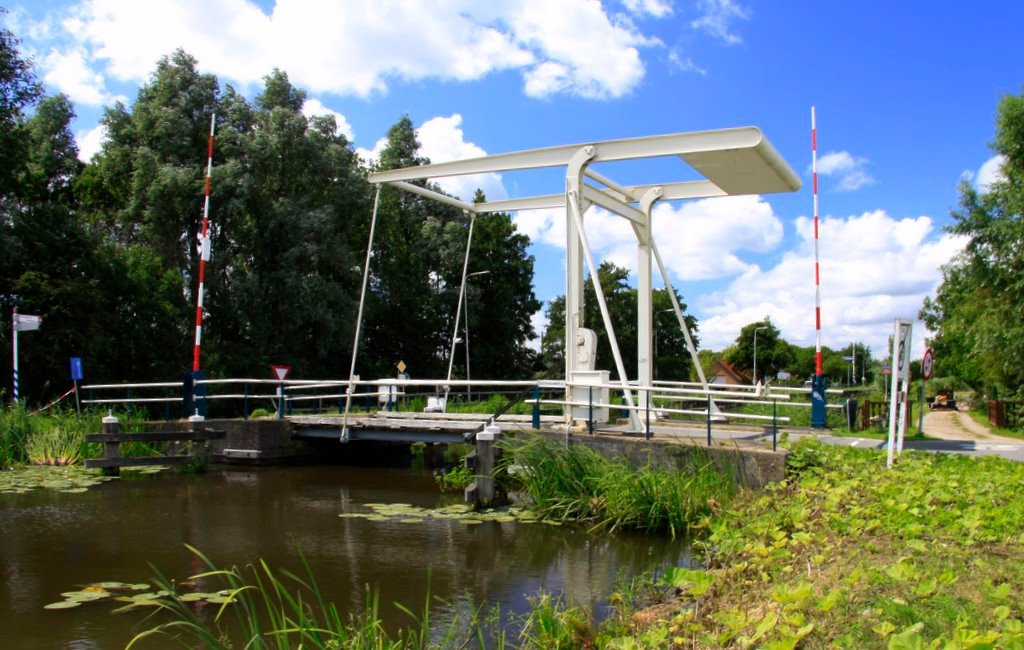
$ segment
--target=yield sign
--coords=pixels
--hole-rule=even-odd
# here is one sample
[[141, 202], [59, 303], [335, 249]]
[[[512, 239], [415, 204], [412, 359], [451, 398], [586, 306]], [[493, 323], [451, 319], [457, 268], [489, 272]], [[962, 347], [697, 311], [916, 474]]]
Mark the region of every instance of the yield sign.
[[279, 381], [284, 381], [289, 374], [292, 368], [290, 365], [271, 365], [270, 367], [273, 372], [278, 380]]

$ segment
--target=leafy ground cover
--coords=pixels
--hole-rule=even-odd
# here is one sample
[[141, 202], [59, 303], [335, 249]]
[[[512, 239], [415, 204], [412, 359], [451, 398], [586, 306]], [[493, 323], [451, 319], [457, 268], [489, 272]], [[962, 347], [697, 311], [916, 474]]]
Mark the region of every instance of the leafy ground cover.
[[882, 452], [828, 446], [805, 440], [792, 449], [790, 479], [761, 492], [745, 492], [719, 515], [706, 521], [706, 530], [696, 547], [703, 552], [707, 569], [699, 579], [676, 581], [682, 597], [673, 604], [633, 618], [632, 636], [666, 639], [665, 647], [868, 648], [1024, 648], [1024, 465], [995, 458], [976, 458], [907, 452], [891, 470], [886, 470]]

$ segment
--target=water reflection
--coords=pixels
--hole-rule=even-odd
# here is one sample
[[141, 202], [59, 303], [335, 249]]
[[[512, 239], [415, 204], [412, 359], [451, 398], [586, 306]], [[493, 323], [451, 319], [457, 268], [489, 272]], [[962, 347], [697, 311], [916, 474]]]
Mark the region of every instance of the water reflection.
[[393, 604], [396, 600], [419, 612], [429, 594], [453, 603], [500, 602], [503, 612], [527, 610], [527, 597], [543, 590], [563, 594], [575, 604], [600, 608], [618, 575], [630, 576], [684, 561], [684, 544], [650, 536], [590, 534], [577, 528], [495, 521], [469, 525], [458, 521], [430, 518], [414, 523], [338, 518], [342, 512], [364, 511], [366, 503], [403, 503], [434, 508], [441, 502], [430, 473], [384, 468], [320, 467], [214, 470], [202, 476], [183, 476], [171, 473], [105, 483], [79, 495], [37, 491], [26, 495], [0, 495], [0, 624], [7, 648], [59, 648], [122, 647], [131, 636], [138, 616], [110, 616], [110, 603], [90, 604], [60, 612], [41, 609], [78, 585], [107, 580], [142, 582], [154, 575], [148, 563], [180, 580], [203, 569], [196, 558], [183, 547], [187, 543], [205, 552], [218, 566], [243, 565], [264, 558], [272, 568], [303, 572], [296, 550], [303, 552], [326, 596], [343, 611], [362, 611], [368, 586], [380, 592], [381, 613], [392, 626], [409, 622]]

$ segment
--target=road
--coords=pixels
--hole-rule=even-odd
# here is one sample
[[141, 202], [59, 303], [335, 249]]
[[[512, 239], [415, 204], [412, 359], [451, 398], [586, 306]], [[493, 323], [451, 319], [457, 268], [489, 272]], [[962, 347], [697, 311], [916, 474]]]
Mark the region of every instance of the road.
[[[1010, 460], [1024, 462], [1024, 440], [1004, 437], [993, 434], [989, 428], [974, 421], [969, 415], [955, 411], [927, 411], [924, 420], [923, 427], [927, 440], [905, 440], [904, 449], [983, 456], [997, 455]], [[771, 445], [771, 434], [755, 429], [715, 424], [712, 428], [712, 436], [715, 441], [733, 440]], [[848, 436], [836, 436], [810, 433], [805, 429], [797, 431], [791, 430], [787, 433], [791, 440], [814, 435], [820, 440], [828, 444], [868, 448], [886, 449], [886, 440]], [[681, 423], [660, 423], [651, 427], [653, 436], [670, 435], [706, 440], [706, 429]]]

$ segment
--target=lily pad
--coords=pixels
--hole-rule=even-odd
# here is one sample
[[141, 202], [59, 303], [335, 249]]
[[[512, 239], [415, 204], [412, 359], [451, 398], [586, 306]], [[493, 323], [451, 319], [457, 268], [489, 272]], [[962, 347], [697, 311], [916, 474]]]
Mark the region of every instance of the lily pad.
[[43, 609], [55, 610], [64, 609], [68, 609], [80, 606], [82, 604], [80, 601], [72, 600], [67, 600], [46, 604]]

